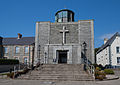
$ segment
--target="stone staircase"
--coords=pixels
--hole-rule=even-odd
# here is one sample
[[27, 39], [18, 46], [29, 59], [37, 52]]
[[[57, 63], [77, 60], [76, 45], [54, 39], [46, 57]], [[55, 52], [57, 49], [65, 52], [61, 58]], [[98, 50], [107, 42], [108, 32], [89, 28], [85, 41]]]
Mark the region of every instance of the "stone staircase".
[[29, 74], [19, 76], [18, 79], [22, 79], [33, 80], [40, 80], [55, 81], [90, 81], [94, 80], [94, 78], [86, 72], [83, 70], [83, 64], [45, 64], [40, 67], [42, 68], [39, 68], [28, 73]]

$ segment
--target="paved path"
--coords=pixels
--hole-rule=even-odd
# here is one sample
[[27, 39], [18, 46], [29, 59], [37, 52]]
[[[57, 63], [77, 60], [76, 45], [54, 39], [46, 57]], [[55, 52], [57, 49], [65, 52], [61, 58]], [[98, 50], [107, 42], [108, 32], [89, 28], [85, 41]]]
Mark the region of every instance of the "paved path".
[[114, 70], [115, 74], [115, 75], [120, 77], [120, 70]]
[[44, 82], [46, 81], [42, 82], [44, 81], [34, 80], [11, 80], [13, 79], [9, 80], [6, 80], [0, 79], [0, 85], [120, 85], [120, 79], [116, 80], [102, 81], [95, 81], [97, 82], [93, 81], [69, 81], [55, 82]]

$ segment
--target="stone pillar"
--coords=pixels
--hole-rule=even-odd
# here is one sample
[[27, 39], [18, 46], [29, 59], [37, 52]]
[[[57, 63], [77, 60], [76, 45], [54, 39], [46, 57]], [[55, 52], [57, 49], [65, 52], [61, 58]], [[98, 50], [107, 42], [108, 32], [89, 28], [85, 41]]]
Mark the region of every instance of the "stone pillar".
[[35, 43], [35, 51], [34, 64], [35, 66], [39, 61], [40, 58], [40, 63], [44, 63], [44, 59], [45, 53], [44, 55], [45, 50], [44, 52], [45, 48], [45, 45], [48, 44], [49, 44], [49, 40], [50, 26], [50, 22], [37, 22], [36, 25], [36, 30]]

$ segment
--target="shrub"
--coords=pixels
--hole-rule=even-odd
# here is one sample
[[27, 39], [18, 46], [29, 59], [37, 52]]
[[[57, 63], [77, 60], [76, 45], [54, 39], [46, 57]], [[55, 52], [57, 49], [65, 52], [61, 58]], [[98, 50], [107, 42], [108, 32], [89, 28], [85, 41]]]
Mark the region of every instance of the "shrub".
[[98, 67], [95, 68], [97, 69], [94, 69], [100, 71], [102, 69]]
[[105, 67], [106, 69], [111, 68], [112, 68], [112, 65], [105, 65]]
[[104, 67], [100, 64], [97, 66], [102, 69], [100, 70], [104, 70]]
[[28, 73], [29, 71], [29, 69], [27, 68], [22, 71], [20, 71], [16, 73], [15, 78], [16, 78], [21, 75], [24, 74]]
[[9, 73], [8, 72], [7, 77], [14, 78], [14, 73]]
[[96, 70], [95, 73], [95, 79], [97, 79], [102, 80], [106, 78], [106, 73], [105, 75], [104, 71], [102, 71]]
[[93, 65], [95, 68], [98, 67], [98, 64], [93, 64]]
[[96, 79], [103, 80], [104, 78], [104, 76], [102, 75], [100, 75], [96, 77]]
[[104, 72], [107, 74], [114, 74], [114, 71], [111, 69], [104, 69]]
[[0, 59], [0, 65], [12, 65], [19, 64], [19, 60], [11, 59]]

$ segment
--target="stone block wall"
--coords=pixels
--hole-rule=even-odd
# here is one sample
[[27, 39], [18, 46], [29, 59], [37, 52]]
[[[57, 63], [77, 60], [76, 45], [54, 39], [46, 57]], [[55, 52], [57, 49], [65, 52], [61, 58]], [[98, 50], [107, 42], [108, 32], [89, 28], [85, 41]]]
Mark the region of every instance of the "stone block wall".
[[[55, 46], [57, 45], [62, 46], [62, 40], [63, 36], [61, 32], [60, 34], [60, 30], [62, 30], [64, 25], [66, 28], [66, 30], [69, 30], [69, 33], [66, 33], [66, 41], [65, 45], [70, 45], [74, 47], [72, 47], [73, 51], [72, 56], [72, 61], [77, 62], [79, 62], [81, 57], [82, 46], [83, 42], [86, 42], [87, 44], [87, 56], [92, 63], [94, 63], [94, 31], [93, 20], [81, 20], [77, 22], [55, 23], [45, 22], [37, 22], [36, 25], [36, 30], [35, 47], [35, 63], [39, 62], [38, 61], [38, 59], [40, 56], [40, 59], [43, 63], [44, 61], [45, 53], [45, 49], [50, 48], [47, 51], [46, 49], [47, 53], [49, 50], [48, 57], [49, 57], [48, 60], [49, 63], [52, 62], [53, 58], [49, 56], [54, 56], [53, 49], [55, 48], [53, 47], [55, 44]], [[38, 50], [38, 47], [40, 44], [40, 48]], [[41, 55], [39, 56], [38, 57], [38, 53]], [[45, 48], [45, 46], [49, 46], [47, 47]], [[50, 45], [54, 45], [52, 46]], [[76, 55], [77, 53], [77, 57]]]
[[80, 43], [82, 46], [83, 42], [86, 42], [87, 44], [87, 48], [86, 46], [87, 52], [86, 51], [87, 54], [86, 55], [90, 61], [92, 61], [93, 64], [94, 62], [94, 25], [93, 27], [94, 23], [93, 25], [93, 20], [81, 20], [79, 21], [80, 31]]
[[[28, 59], [28, 64], [30, 64], [31, 66], [32, 62], [32, 53], [34, 52], [32, 52], [34, 45], [29, 45], [29, 50], [29, 52], [27, 53], [25, 53], [25, 46], [28, 46], [28, 45], [3, 45], [3, 50], [5, 46], [6, 47], [8, 48], [8, 53], [3, 52], [4, 55], [1, 57], [6, 57], [8, 59], [15, 59], [15, 57], [19, 57], [18, 58], [21, 63], [24, 63], [24, 57], [27, 57]], [[19, 53], [15, 53], [15, 48], [17, 46], [20, 48], [20, 52]]]

